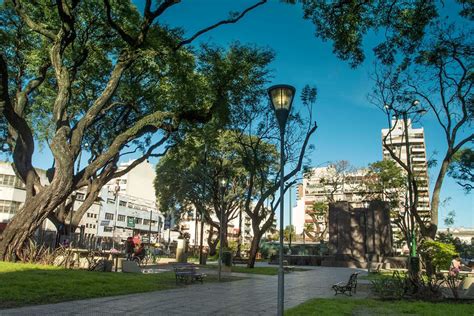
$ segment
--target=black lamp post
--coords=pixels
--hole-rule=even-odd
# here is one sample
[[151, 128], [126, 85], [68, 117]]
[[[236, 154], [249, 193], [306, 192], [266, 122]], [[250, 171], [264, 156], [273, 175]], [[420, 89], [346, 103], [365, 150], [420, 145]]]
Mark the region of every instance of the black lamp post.
[[268, 88], [268, 94], [279, 124], [280, 130], [280, 220], [280, 230], [279, 239], [280, 243], [279, 250], [278, 290], [278, 294], [277, 315], [279, 316], [283, 315], [284, 307], [284, 282], [283, 259], [283, 237], [284, 227], [283, 223], [284, 217], [284, 147], [285, 141], [284, 136], [287, 119], [290, 112], [295, 93], [295, 88], [289, 85], [276, 85]]
[[412, 212], [413, 202], [414, 204], [413, 198], [412, 175], [411, 158], [410, 153], [408, 123], [408, 115], [413, 114], [418, 114], [422, 115], [426, 113], [426, 109], [419, 107], [420, 103], [418, 100], [414, 100], [408, 108], [404, 110], [397, 110], [388, 105], [384, 105], [387, 111], [393, 110], [396, 117], [401, 116], [403, 120], [405, 136], [405, 147], [407, 158], [407, 167], [410, 171], [408, 174], [408, 196], [409, 206], [408, 206], [411, 216], [410, 215], [411, 237], [410, 250], [411, 274], [417, 274], [419, 269], [418, 270], [419, 262], [417, 252], [416, 238], [415, 233], [415, 224]]
[[219, 180], [219, 187], [221, 195], [221, 202], [220, 223], [220, 235], [219, 239], [220, 243], [219, 252], [219, 263], [218, 280], [221, 281], [222, 262], [223, 250], [223, 243], [224, 233], [223, 235], [224, 227], [224, 213], [225, 205], [224, 200], [225, 192], [227, 185], [227, 181], [224, 177]]

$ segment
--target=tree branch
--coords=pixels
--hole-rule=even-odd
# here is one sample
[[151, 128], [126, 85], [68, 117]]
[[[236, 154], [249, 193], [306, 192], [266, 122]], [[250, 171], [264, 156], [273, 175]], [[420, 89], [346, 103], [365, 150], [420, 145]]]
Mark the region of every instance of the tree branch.
[[195, 40], [195, 39], [204, 34], [222, 25], [228, 24], [232, 24], [237, 22], [241, 19], [250, 11], [266, 3], [268, 1], [266, 0], [262, 0], [249, 7], [236, 16], [236, 17], [223, 20], [205, 28], [197, 32], [192, 36], [191, 37], [180, 42], [175, 49], [176, 50], [180, 49], [183, 46], [189, 44]]

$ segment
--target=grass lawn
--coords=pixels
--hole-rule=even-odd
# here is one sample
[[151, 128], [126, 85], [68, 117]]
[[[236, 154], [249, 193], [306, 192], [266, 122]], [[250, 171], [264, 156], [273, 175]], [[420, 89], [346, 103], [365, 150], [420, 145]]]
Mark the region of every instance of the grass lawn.
[[[96, 272], [80, 270], [69, 270], [58, 267], [30, 264], [0, 262], [0, 308], [15, 307], [27, 305], [41, 304], [98, 297], [164, 290], [185, 286], [175, 284], [175, 277], [173, 272], [168, 272], [156, 274], [137, 274], [115, 273]], [[203, 282], [217, 282], [217, 277], [210, 275]]]
[[[241, 273], [257, 274], [268, 275], [277, 275], [278, 273], [278, 267], [259, 267], [249, 268], [245, 266], [232, 266], [231, 270], [232, 272]], [[200, 267], [206, 268], [217, 269], [219, 265], [205, 265]], [[307, 269], [295, 268], [294, 271], [307, 271]]]
[[[371, 280], [376, 280], [386, 278], [392, 278], [393, 274], [393, 272], [392, 271], [389, 271], [385, 272], [372, 272], [365, 275], [357, 277], [360, 279]], [[400, 276], [403, 276], [404, 274], [405, 273], [400, 273]]]
[[474, 304], [464, 303], [432, 303], [417, 301], [382, 301], [367, 299], [355, 299], [343, 298], [341, 299], [313, 299], [286, 311], [284, 315], [377, 315], [398, 315], [407, 314], [412, 315], [441, 316], [452, 315], [461, 316], [474, 314]]

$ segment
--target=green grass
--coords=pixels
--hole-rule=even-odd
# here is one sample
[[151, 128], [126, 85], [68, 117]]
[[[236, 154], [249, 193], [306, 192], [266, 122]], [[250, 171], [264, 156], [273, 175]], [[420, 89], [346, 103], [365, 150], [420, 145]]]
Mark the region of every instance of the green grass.
[[289, 316], [294, 315], [369, 315], [398, 315], [407, 314], [412, 315], [441, 316], [452, 315], [461, 316], [474, 314], [474, 305], [467, 303], [433, 303], [417, 301], [383, 301], [367, 299], [355, 299], [343, 298], [341, 299], [313, 299], [286, 311], [285, 315]]
[[[390, 271], [388, 272], [372, 272], [365, 275], [357, 277], [360, 279], [369, 280], [374, 280], [386, 278], [392, 278], [393, 274], [394, 273]], [[403, 274], [405, 273], [400, 273], [401, 276], [405, 275]]]
[[[62, 268], [42, 265], [0, 262], [0, 308], [16, 307], [27, 305], [50, 303], [98, 297], [164, 290], [186, 286], [175, 284], [174, 272], [167, 272], [156, 274], [137, 274], [115, 273], [95, 272], [80, 270], [67, 270]], [[204, 282], [217, 282], [217, 276], [209, 275]]]
[[[231, 270], [232, 272], [241, 273], [255, 274], [268, 275], [277, 275], [278, 273], [278, 267], [259, 267], [249, 268], [245, 266], [232, 266]], [[206, 268], [216, 269], [219, 267], [216, 265], [206, 265], [201, 267]], [[307, 269], [295, 268], [294, 271], [307, 271]]]

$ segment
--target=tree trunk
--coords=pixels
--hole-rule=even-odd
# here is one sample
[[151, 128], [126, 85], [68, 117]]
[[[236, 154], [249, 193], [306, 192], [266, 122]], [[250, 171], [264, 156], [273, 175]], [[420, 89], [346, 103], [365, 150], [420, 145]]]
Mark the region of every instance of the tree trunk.
[[249, 268], [253, 268], [255, 264], [256, 258], [259, 248], [259, 244], [262, 236], [262, 232], [260, 231], [254, 231], [254, 235], [252, 239], [249, 256], [249, 260], [247, 266]]
[[431, 217], [429, 235], [430, 238], [433, 239], [437, 236], [436, 235], [438, 224], [438, 213], [440, 201], [440, 194], [445, 175], [448, 169], [451, 160], [447, 157], [445, 157], [442, 163], [435, 185], [432, 196], [431, 205]]
[[2, 239], [0, 242], [0, 260], [13, 260], [16, 256], [20, 255], [23, 246], [29, 237], [31, 237], [37, 229], [41, 226], [43, 222], [60, 204], [68, 196], [67, 189], [65, 191], [63, 186], [57, 185], [51, 185], [40, 192], [35, 196], [27, 200], [22, 208], [17, 215], [12, 218], [2, 235]]
[[216, 240], [213, 240], [214, 230], [213, 232], [213, 228], [211, 225], [209, 232], [207, 240], [209, 248], [209, 256], [213, 256], [217, 253], [216, 248], [217, 250], [217, 245], [219, 241], [219, 238], [216, 238]]

